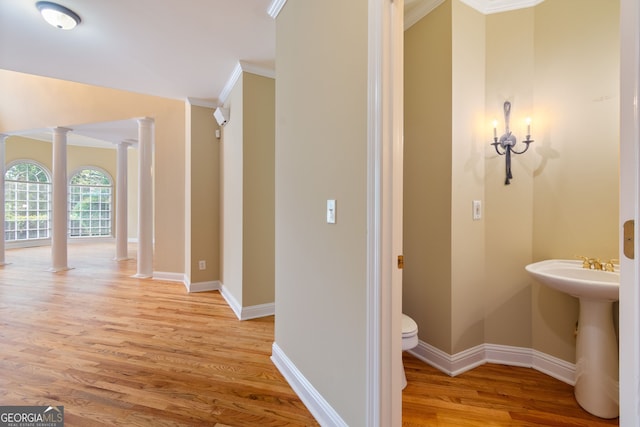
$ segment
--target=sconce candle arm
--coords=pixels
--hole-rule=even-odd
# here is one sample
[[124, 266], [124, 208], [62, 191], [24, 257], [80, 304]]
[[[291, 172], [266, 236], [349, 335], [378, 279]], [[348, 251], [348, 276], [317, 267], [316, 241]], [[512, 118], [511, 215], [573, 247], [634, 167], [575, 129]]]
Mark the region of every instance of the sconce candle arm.
[[529, 144], [530, 144], [533, 142], [535, 142], [527, 137], [527, 140], [523, 140], [522, 142], [526, 145], [524, 149], [520, 151], [514, 150], [516, 149], [511, 148], [511, 151], [515, 154], [522, 154], [526, 152], [529, 148]]

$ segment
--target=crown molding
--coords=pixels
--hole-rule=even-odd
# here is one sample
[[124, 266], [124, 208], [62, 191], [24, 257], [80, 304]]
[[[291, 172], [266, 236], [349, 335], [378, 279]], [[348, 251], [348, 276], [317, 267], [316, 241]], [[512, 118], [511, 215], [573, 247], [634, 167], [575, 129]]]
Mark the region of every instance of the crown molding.
[[244, 61], [239, 61], [240, 66], [242, 72], [246, 72], [250, 73], [269, 78], [275, 78], [275, 70], [272, 68], [262, 66], [254, 64]]
[[[533, 7], [543, 2], [545, 0], [460, 0], [461, 2], [486, 15], [526, 8]], [[414, 5], [409, 4], [405, 9], [405, 31], [431, 12], [437, 7], [445, 1], [443, 0], [413, 0]]]
[[214, 101], [209, 100], [205, 99], [188, 97], [187, 100], [188, 103], [193, 106], [197, 106], [209, 108], [215, 108], [219, 105]]
[[533, 7], [543, 2], [545, 0], [461, 0], [462, 2], [486, 15], [491, 14]]
[[226, 100], [231, 92], [242, 72], [242, 67], [239, 61], [234, 68], [230, 76], [222, 90], [218, 98], [219, 104], [223, 104]]
[[272, 1], [267, 10], [268, 15], [275, 20], [284, 6], [287, 0], [272, 0]]
[[421, 19], [427, 15], [437, 7], [445, 1], [443, 0], [422, 0], [417, 2], [416, 1], [416, 5], [412, 7], [407, 7], [404, 19], [404, 27], [405, 31]]
[[220, 94], [218, 99], [220, 104], [224, 104], [229, 95], [243, 72], [246, 72], [270, 78], [275, 78], [275, 70], [271, 68], [261, 66], [249, 63], [245, 61], [239, 61], [234, 68], [231, 75]]

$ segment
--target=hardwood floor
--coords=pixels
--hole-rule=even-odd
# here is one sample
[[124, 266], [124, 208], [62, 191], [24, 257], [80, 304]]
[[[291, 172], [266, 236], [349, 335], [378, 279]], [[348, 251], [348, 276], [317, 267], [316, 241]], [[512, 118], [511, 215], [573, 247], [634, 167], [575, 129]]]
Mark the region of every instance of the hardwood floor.
[[533, 369], [492, 364], [486, 364], [453, 378], [446, 375], [405, 352], [403, 357], [408, 384], [403, 393], [403, 426], [531, 426], [601, 426], [618, 425], [618, 419], [606, 420], [595, 417], [580, 408], [573, 395], [573, 387]]
[[64, 405], [66, 426], [211, 426], [217, 423], [238, 426], [316, 425], [313, 418], [270, 361], [273, 338], [273, 317], [239, 322], [218, 292], [187, 294], [183, 284], [130, 278], [136, 267], [135, 261], [115, 262], [113, 247], [70, 245], [69, 263], [74, 269], [56, 274], [45, 271], [49, 266], [49, 247], [7, 251], [8, 264], [0, 273], [0, 405]]
[[[182, 284], [132, 278], [136, 268], [135, 260], [114, 262], [114, 244], [70, 244], [69, 265], [75, 268], [58, 274], [46, 271], [50, 264], [50, 247], [7, 250], [6, 261], [12, 264], [0, 268], [0, 405], [64, 405], [66, 426], [234, 426], [315, 426], [316, 422], [270, 361], [274, 317], [239, 322], [218, 292], [188, 294]], [[405, 367], [409, 384], [403, 393], [403, 426], [583, 426], [618, 425], [617, 420], [599, 420], [580, 409], [573, 398], [572, 387], [530, 369], [486, 365], [452, 379], [405, 353]]]

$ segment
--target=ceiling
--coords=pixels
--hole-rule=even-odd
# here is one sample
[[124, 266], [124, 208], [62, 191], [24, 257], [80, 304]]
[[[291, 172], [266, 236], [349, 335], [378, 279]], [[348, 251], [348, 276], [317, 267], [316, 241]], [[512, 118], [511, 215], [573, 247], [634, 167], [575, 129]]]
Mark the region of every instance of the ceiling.
[[[83, 21], [73, 30], [60, 30], [49, 25], [42, 19], [35, 5], [36, 0], [0, 0], [0, 69], [20, 72], [150, 95], [214, 105], [218, 104], [239, 61], [260, 69], [275, 70], [275, 20], [267, 13], [271, 5], [284, 2], [275, 0], [59, 0], [58, 3], [76, 12]], [[409, 22], [415, 22], [444, 0], [406, 0], [406, 10]], [[133, 120], [126, 126], [119, 122], [113, 126], [121, 131], [127, 129], [126, 134], [110, 134], [104, 130], [109, 124], [99, 124], [98, 140], [103, 137], [113, 140], [137, 139], [137, 123]], [[80, 130], [93, 140], [91, 125], [60, 124], [75, 129], [68, 136], [70, 144], [98, 143], [94, 141], [80, 141]], [[474, 7], [509, 2], [531, 2], [540, 0], [462, 0]], [[28, 131], [22, 130], [20, 135], [49, 138], [47, 130]]]
[[[55, 29], [43, 20], [35, 5], [36, 0], [0, 0], [0, 68], [8, 70], [145, 94], [181, 100], [189, 99], [213, 105], [218, 104], [218, 98], [240, 60], [260, 68], [273, 69], [275, 58], [275, 21], [266, 13], [272, 0], [58, 0], [60, 4], [76, 12], [82, 19], [81, 24], [71, 31]], [[137, 123], [133, 119], [130, 124], [114, 123], [113, 133], [103, 131], [110, 126], [106, 123], [97, 125], [103, 130], [96, 133], [91, 126], [68, 123], [62, 124], [75, 130], [67, 135], [69, 144], [99, 145], [100, 138], [117, 139], [137, 139]], [[51, 135], [47, 130], [17, 131], [20, 135], [49, 140]]]
[[267, 13], [271, 0], [60, 0], [60, 4], [76, 12], [82, 19], [81, 24], [71, 31], [60, 30], [49, 25], [43, 20], [35, 6], [36, 0], [0, 0], [0, 68], [99, 86], [182, 100], [194, 98], [215, 102], [238, 62], [242, 60], [261, 67], [273, 68], [275, 56], [275, 21]]

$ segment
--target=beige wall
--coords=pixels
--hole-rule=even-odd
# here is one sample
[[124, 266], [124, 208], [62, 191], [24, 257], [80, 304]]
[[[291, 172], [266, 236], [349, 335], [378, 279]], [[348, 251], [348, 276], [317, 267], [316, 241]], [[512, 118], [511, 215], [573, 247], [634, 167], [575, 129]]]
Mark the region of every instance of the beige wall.
[[[458, 0], [447, 1], [405, 32], [405, 100], [405, 252], [407, 259], [404, 280], [404, 310], [419, 322], [420, 339], [452, 354], [473, 346], [480, 338], [487, 343], [533, 348], [573, 363], [575, 350], [574, 329], [579, 305], [573, 298], [533, 283], [523, 269], [527, 263], [548, 258], [573, 258], [576, 254], [603, 258], [618, 258], [618, 3], [607, 0], [548, 0], [533, 8], [478, 17]], [[525, 134], [524, 118], [532, 116], [532, 148], [527, 154], [514, 157], [512, 185], [504, 186], [505, 161], [490, 145], [492, 119], [498, 119], [500, 131], [504, 126], [502, 104], [506, 99], [512, 102], [511, 128], [521, 140]], [[436, 131], [443, 142], [449, 125], [452, 130], [450, 152], [428, 148]], [[444, 274], [432, 271], [448, 263], [441, 258], [451, 244], [451, 280], [442, 284]], [[470, 223], [472, 198], [484, 200], [484, 219]], [[450, 120], [433, 112], [437, 104], [452, 112]], [[451, 192], [451, 219], [437, 214], [447, 210], [448, 196], [442, 190]], [[451, 230], [451, 242], [444, 241], [442, 230]], [[453, 38], [447, 46], [446, 31], [450, 25]], [[446, 322], [447, 309], [451, 314], [451, 325]], [[444, 46], [432, 42], [439, 37]], [[443, 74], [451, 73], [452, 83]]]
[[[116, 173], [116, 149], [110, 149], [75, 146], [70, 144], [67, 148], [67, 170], [69, 175], [82, 167], [89, 166], [95, 166], [102, 169], [108, 173], [115, 187]], [[19, 136], [11, 136], [6, 140], [5, 155], [6, 163], [8, 164], [17, 160], [27, 159], [34, 160], [45, 166], [50, 173], [52, 173], [52, 143]]]
[[184, 272], [184, 217], [185, 159], [184, 154], [185, 125], [184, 102], [41, 77], [0, 70], [0, 128], [0, 134], [14, 131], [99, 122], [123, 120], [141, 117], [152, 117], [155, 121], [154, 181], [156, 190], [154, 194], [154, 226], [155, 232], [154, 271], [165, 272]]
[[[538, 143], [539, 119], [533, 110], [533, 77], [535, 69], [534, 46], [535, 7], [486, 16], [486, 111], [483, 125], [486, 161], [484, 225], [486, 234], [485, 299], [485, 338], [488, 343], [521, 347], [531, 347], [531, 280], [522, 267], [532, 261], [533, 215], [533, 163]], [[510, 128], [521, 141], [526, 133], [526, 117], [532, 117], [534, 122], [532, 126], [534, 142], [529, 152], [512, 158], [513, 179], [509, 185], [505, 185], [505, 157], [498, 155], [493, 147], [488, 144], [492, 137], [492, 121], [498, 121], [498, 137], [504, 133], [504, 102], [509, 100], [512, 104]]]
[[[287, 2], [276, 21], [276, 148], [275, 152], [276, 200], [276, 242], [275, 265], [277, 303], [275, 322], [275, 342], [304, 376], [349, 426], [364, 426], [366, 410], [366, 266], [367, 74], [367, 0], [331, 0], [320, 2]], [[326, 224], [326, 199], [337, 199], [337, 224]]]
[[[188, 230], [185, 234], [188, 238], [185, 262], [191, 283], [210, 282], [220, 279], [220, 227], [219, 223], [220, 211], [220, 141], [215, 136], [215, 130], [219, 128], [213, 115], [214, 109], [200, 106], [187, 105], [188, 114], [186, 121], [188, 125], [187, 152], [186, 199], [185, 205]], [[206, 270], [200, 270], [198, 264], [200, 260], [206, 261]]]
[[452, 191], [452, 96], [451, 3], [447, 1], [405, 32], [405, 54], [404, 79], [406, 89], [404, 95], [405, 106], [404, 145], [404, 244], [405, 266], [403, 273], [403, 311], [418, 323], [420, 339], [447, 352], [452, 352], [451, 327], [452, 323], [451, 300], [452, 261], [451, 257]]
[[483, 124], [484, 116], [482, 112], [484, 105], [485, 79], [483, 71], [485, 67], [484, 40], [485, 20], [483, 15], [461, 2], [453, 1], [452, 6], [452, 110], [452, 210], [451, 245], [452, 273], [451, 288], [452, 298], [452, 351], [456, 353], [484, 342], [484, 307], [477, 301], [482, 301], [485, 295], [484, 286], [485, 231], [482, 222], [473, 220], [471, 206], [473, 200], [482, 200], [484, 193], [484, 175], [483, 150], [486, 143]]
[[223, 220], [224, 225], [222, 262], [223, 268], [222, 283], [243, 308], [275, 302], [274, 265], [275, 237], [274, 210], [275, 198], [274, 166], [275, 134], [275, 79], [243, 72], [231, 92], [226, 104], [230, 109], [230, 119], [223, 129], [222, 155], [223, 161]]
[[484, 200], [484, 114], [485, 68], [484, 15], [459, 2], [445, 2], [405, 32], [405, 148], [404, 189], [404, 251], [406, 258], [403, 282], [403, 311], [418, 322], [420, 339], [448, 353], [454, 353], [484, 342], [484, 306], [480, 303], [484, 298], [485, 231], [482, 222], [472, 220], [472, 200]]
[[[535, 129], [534, 182], [533, 261], [551, 258], [571, 258], [582, 255], [604, 259], [618, 258], [619, 158], [619, 2], [610, 0], [547, 0], [535, 9], [535, 42], [534, 117], [541, 122]], [[541, 351], [573, 361], [575, 344], [573, 332], [577, 317], [576, 300], [536, 284], [533, 289], [533, 347]]]
[[275, 79], [244, 72], [243, 76], [244, 94], [243, 111], [244, 121], [243, 142], [243, 256], [243, 290], [242, 294], [243, 306], [253, 306], [275, 302], [275, 274], [274, 270], [275, 240]]

